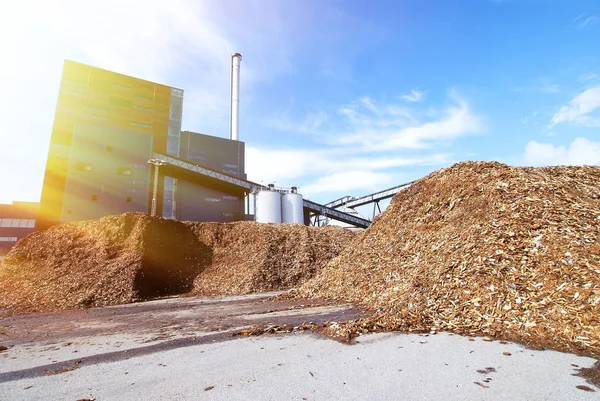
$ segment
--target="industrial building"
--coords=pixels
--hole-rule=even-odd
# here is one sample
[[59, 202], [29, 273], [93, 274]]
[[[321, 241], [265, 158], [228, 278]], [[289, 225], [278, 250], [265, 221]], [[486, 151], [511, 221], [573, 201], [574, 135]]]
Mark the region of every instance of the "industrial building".
[[39, 203], [35, 202], [14, 202], [11, 204], [0, 204], [0, 260], [4, 257], [16, 242], [35, 231], [35, 219], [37, 218], [39, 207]]
[[[43, 184], [40, 203], [0, 205], [0, 252], [6, 253], [18, 239], [36, 230], [43, 230], [65, 222], [96, 219], [104, 216], [129, 212], [147, 212], [167, 218], [191, 221], [231, 222], [251, 218], [261, 222], [291, 222], [308, 224], [314, 216], [326, 216], [360, 227], [367, 227], [370, 221], [305, 199], [295, 190], [277, 189], [248, 181], [245, 172], [245, 144], [239, 140], [239, 83], [241, 54], [232, 54], [231, 75], [231, 117], [229, 139], [181, 130], [184, 90], [109, 71], [68, 60], [64, 63]], [[254, 197], [255, 214], [250, 209], [250, 197]]]
[[[37, 229], [44, 229], [63, 222], [93, 219], [112, 214], [148, 211], [152, 186], [151, 166], [147, 163], [155, 152], [197, 162], [236, 177], [244, 178], [244, 143], [181, 130], [183, 90], [147, 81], [67, 60], [64, 65], [43, 185]], [[207, 221], [237, 221], [243, 213], [243, 199], [205, 187], [161, 174], [158, 190], [160, 198], [158, 214], [168, 218]]]

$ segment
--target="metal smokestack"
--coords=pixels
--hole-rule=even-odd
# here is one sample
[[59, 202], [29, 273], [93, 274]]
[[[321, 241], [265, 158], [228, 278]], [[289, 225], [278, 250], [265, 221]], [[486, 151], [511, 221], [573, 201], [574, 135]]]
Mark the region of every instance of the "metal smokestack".
[[237, 53], [232, 55], [231, 76], [231, 102], [230, 125], [230, 140], [239, 140], [239, 104], [240, 70], [240, 65], [242, 58], [241, 54]]

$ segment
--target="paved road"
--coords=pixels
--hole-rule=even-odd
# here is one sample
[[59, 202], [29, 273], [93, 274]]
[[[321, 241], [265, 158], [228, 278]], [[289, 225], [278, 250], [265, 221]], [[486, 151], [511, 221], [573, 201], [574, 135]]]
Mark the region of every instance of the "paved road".
[[515, 344], [491, 342], [443, 333], [432, 335], [400, 334], [374, 334], [360, 337], [355, 345], [347, 345], [307, 332], [266, 335], [255, 337], [232, 337], [229, 333], [256, 325], [288, 324], [296, 325], [304, 321], [342, 320], [358, 316], [359, 312], [349, 305], [312, 307], [292, 302], [265, 303], [266, 294], [245, 297], [169, 299], [147, 303], [54, 314], [24, 316], [0, 320], [0, 344], [10, 348], [0, 353], [0, 400], [76, 400], [80, 399], [113, 400], [159, 399], [194, 400], [202, 399], [313, 400], [349, 399], [372, 400], [390, 399], [419, 400], [439, 399], [456, 400], [575, 400], [600, 399], [600, 389], [576, 374], [594, 365], [594, 359], [550, 351], [532, 351]]

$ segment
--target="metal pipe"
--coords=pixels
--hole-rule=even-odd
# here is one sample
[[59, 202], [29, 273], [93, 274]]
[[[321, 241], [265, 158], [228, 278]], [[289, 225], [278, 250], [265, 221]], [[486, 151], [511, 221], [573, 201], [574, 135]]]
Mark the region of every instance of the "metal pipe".
[[241, 54], [237, 53], [232, 55], [231, 78], [231, 99], [230, 122], [230, 140], [239, 140], [239, 102], [240, 80], [240, 65], [242, 58]]
[[156, 216], [157, 202], [158, 183], [159, 179], [159, 167], [167, 163], [162, 160], [158, 159], [151, 159], [147, 162], [154, 166], [154, 171], [153, 190], [152, 197], [151, 212], [151, 216]]

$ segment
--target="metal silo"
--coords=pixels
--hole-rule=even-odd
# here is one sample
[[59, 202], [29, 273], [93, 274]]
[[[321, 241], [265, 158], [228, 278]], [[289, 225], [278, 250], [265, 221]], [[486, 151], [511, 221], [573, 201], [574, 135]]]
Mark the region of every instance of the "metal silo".
[[290, 193], [287, 193], [282, 196], [282, 217], [283, 223], [295, 223], [304, 224], [303, 199], [302, 195], [297, 193], [297, 187], [292, 187]]
[[278, 191], [274, 190], [273, 184], [269, 184], [269, 189], [260, 190], [256, 195], [255, 200], [255, 221], [262, 223], [282, 223], [282, 218], [281, 195]]

